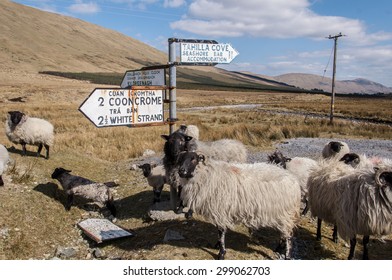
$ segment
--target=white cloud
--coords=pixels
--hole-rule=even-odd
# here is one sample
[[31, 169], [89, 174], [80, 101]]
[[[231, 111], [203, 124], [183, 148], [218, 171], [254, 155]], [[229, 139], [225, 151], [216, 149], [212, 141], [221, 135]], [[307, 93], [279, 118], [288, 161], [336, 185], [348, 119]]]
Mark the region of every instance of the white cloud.
[[73, 13], [88, 14], [94, 14], [100, 12], [100, 8], [97, 3], [91, 2], [85, 3], [81, 1], [77, 1], [77, 3], [73, 4], [68, 7], [68, 10]]
[[163, 4], [165, 8], [177, 8], [182, 6], [186, 4], [185, 0], [164, 0], [164, 4]]
[[309, 0], [292, 0], [288, 1], [284, 0], [250, 0], [246, 1], [228, 0], [194, 0], [189, 6], [188, 13], [180, 20], [176, 21], [171, 24], [171, 28], [180, 30], [204, 36], [235, 37], [246, 36], [259, 37], [278, 38], [282, 39], [304, 37], [316, 39], [323, 39], [330, 34], [334, 35], [343, 31], [349, 37], [348, 41], [357, 42], [362, 42], [362, 44], [367, 44], [371, 42], [390, 39], [392, 34], [383, 32], [372, 34], [368, 37], [365, 24], [359, 20], [335, 16], [325, 16], [317, 14], [311, 10], [311, 5]]

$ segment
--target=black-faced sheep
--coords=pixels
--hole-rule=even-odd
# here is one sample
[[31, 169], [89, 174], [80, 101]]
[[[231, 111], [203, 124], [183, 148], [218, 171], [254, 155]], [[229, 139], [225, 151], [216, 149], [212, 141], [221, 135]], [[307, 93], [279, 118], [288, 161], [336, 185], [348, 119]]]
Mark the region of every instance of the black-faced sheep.
[[[236, 140], [228, 139], [223, 139], [211, 142], [195, 141], [192, 137], [184, 134], [181, 129], [169, 135], [162, 135], [161, 137], [166, 141], [164, 147], [164, 154], [163, 163], [169, 183], [171, 187], [170, 197], [172, 209], [177, 211], [177, 190], [180, 191], [181, 187], [179, 183], [178, 172], [176, 168], [176, 164], [179, 154], [184, 151], [196, 151], [202, 153], [207, 157], [228, 162], [237, 162], [242, 163], [247, 161], [247, 149], [242, 143]], [[181, 202], [180, 204], [180, 210], [181, 208]]]
[[53, 179], [57, 179], [61, 184], [63, 188], [67, 195], [67, 201], [65, 207], [68, 212], [73, 204], [74, 196], [76, 195], [100, 204], [101, 207], [106, 206], [108, 208], [114, 217], [116, 214], [116, 209], [113, 202], [113, 197], [112, 193], [110, 189], [106, 184], [102, 183], [98, 183], [82, 177], [73, 175], [70, 174], [71, 170], [67, 170], [61, 167], [55, 169], [51, 176]]
[[2, 145], [0, 145], [0, 186], [4, 186], [4, 182], [2, 176], [3, 172], [6, 170], [9, 160], [9, 154], [7, 149]]
[[356, 243], [356, 234], [363, 235], [363, 259], [368, 259], [368, 244], [370, 235], [387, 235], [392, 233], [392, 161], [385, 160], [376, 167], [359, 168], [354, 172], [339, 179], [336, 185], [340, 190], [340, 195], [337, 207], [336, 221], [339, 231], [339, 235], [345, 240], [350, 239], [350, 250], [348, 258], [353, 260]]
[[158, 202], [160, 202], [160, 198], [162, 190], [165, 184], [169, 182], [166, 178], [166, 172], [163, 166], [164, 165], [159, 165], [147, 163], [144, 164], [138, 166], [143, 172], [144, 177], [146, 177], [149, 185], [153, 187], [153, 191], [154, 195], [153, 203]]
[[301, 200], [305, 206], [303, 210], [302, 215], [306, 215], [309, 209], [308, 204], [308, 195], [307, 182], [310, 172], [317, 166], [317, 162], [315, 160], [305, 157], [299, 157], [289, 158], [284, 156], [280, 151], [276, 150], [274, 153], [268, 156], [268, 161], [284, 168], [291, 172], [295, 176], [296, 176], [300, 184], [301, 188]]
[[335, 157], [340, 159], [341, 158], [346, 154], [351, 152], [350, 151], [348, 144], [344, 142], [338, 141], [331, 141], [325, 145], [322, 151], [322, 157], [326, 159]]
[[178, 168], [182, 186], [181, 199], [197, 214], [202, 216], [217, 227], [219, 231], [219, 259], [223, 259], [226, 252], [225, 245], [225, 236], [227, 229], [233, 229], [235, 225], [242, 223], [250, 228], [256, 229], [268, 227], [278, 230], [281, 235], [281, 243], [286, 249], [284, 254], [286, 259], [292, 258], [292, 243], [293, 231], [299, 218], [300, 198], [300, 187], [297, 179], [289, 172], [279, 167], [266, 163], [244, 164], [236, 164], [213, 160], [193, 152], [184, 152], [179, 155]]
[[23, 156], [27, 154], [26, 144], [38, 146], [37, 156], [40, 156], [41, 151], [44, 146], [46, 150], [46, 159], [49, 159], [49, 148], [53, 145], [54, 137], [54, 129], [52, 124], [47, 121], [43, 119], [38, 118], [30, 117], [23, 113], [18, 111], [10, 111], [7, 118], [5, 127], [5, 131], [7, 136], [10, 141], [16, 144], [21, 144], [23, 151]]

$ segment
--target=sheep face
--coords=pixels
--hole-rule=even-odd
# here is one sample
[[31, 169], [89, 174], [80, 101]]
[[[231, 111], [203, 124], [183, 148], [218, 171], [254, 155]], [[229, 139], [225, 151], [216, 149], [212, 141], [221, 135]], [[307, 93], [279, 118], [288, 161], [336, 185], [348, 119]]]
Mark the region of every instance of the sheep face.
[[340, 160], [341, 161], [348, 165], [350, 165], [354, 168], [358, 166], [360, 162], [360, 159], [358, 154], [354, 153], [348, 153], [344, 155]]
[[15, 126], [19, 124], [25, 114], [19, 111], [9, 111], [8, 113], [10, 117], [10, 119], [13, 125]]
[[342, 146], [345, 146], [342, 143], [334, 141], [330, 141], [332, 142], [328, 142], [330, 143], [328, 144], [333, 152], [338, 153], [340, 152]]
[[282, 166], [285, 170], [286, 168], [286, 162], [290, 161], [292, 159], [284, 157], [282, 153], [280, 151], [276, 150], [272, 155], [268, 155], [268, 160], [270, 163], [274, 163], [274, 164]]
[[138, 168], [142, 169], [144, 177], [148, 178], [146, 177], [150, 176], [152, 168], [151, 164], [145, 163], [147, 164], [139, 165], [138, 164]]
[[161, 135], [162, 138], [166, 140], [166, 142], [164, 146], [164, 151], [165, 155], [168, 159], [175, 162], [181, 152], [187, 151], [189, 148], [189, 143], [192, 139], [193, 138], [182, 133], [177, 131], [169, 135]]
[[69, 170], [67, 170], [63, 168], [59, 167], [61, 168], [56, 168], [52, 174], [51, 177], [52, 179], [56, 179], [60, 177], [61, 175], [65, 173], [69, 173], [73, 171]]
[[199, 162], [204, 162], [205, 158], [204, 155], [198, 155], [197, 153], [193, 152], [184, 152], [179, 155], [178, 163], [179, 169], [179, 176], [182, 178], [186, 178], [188, 179], [194, 177], [194, 172]]

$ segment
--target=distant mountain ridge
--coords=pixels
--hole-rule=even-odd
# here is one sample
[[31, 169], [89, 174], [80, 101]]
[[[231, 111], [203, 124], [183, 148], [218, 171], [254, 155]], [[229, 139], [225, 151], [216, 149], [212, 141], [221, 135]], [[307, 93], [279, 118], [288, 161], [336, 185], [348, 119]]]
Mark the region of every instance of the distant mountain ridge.
[[[291, 85], [301, 88], [309, 90], [320, 89], [326, 92], [331, 92], [332, 88], [332, 80], [333, 79], [317, 75], [300, 73], [290, 73], [272, 77], [261, 75], [264, 78]], [[335, 81], [335, 92], [343, 94], [355, 93], [362, 94], [373, 94], [382, 93], [387, 94], [392, 93], [392, 87], [387, 87], [379, 83], [378, 83], [362, 78], [351, 80], [340, 80]]]

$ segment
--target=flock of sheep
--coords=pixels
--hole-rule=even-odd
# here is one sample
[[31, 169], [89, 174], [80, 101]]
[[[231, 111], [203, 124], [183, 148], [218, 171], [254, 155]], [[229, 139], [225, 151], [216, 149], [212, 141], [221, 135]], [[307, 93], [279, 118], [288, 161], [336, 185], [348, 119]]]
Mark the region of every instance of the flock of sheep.
[[[146, 163], [139, 166], [154, 192], [154, 203], [159, 202], [162, 190], [165, 184], [170, 185], [170, 202], [173, 211], [182, 212], [185, 206], [189, 208], [186, 217], [191, 218], [193, 213], [200, 215], [217, 227], [219, 235], [216, 246], [219, 250], [218, 259], [224, 259], [226, 253], [225, 236], [227, 230], [241, 224], [253, 229], [270, 228], [277, 230], [280, 234], [280, 241], [277, 250], [285, 259], [293, 258], [293, 237], [300, 218], [309, 211], [313, 217], [318, 217], [316, 239], [321, 240], [321, 225], [323, 220], [334, 225], [333, 241], [337, 242], [339, 236], [345, 240], [350, 240], [350, 250], [348, 259], [353, 259], [357, 235], [363, 235], [363, 259], [368, 259], [368, 244], [370, 235], [382, 236], [392, 234], [392, 161], [385, 158], [368, 158], [364, 155], [353, 154], [346, 143], [333, 141], [326, 144], [318, 160], [302, 157], [287, 158], [277, 150], [267, 158], [269, 162], [247, 163], [247, 149], [240, 141], [229, 139], [224, 139], [212, 142], [199, 141], [199, 130], [195, 125], [183, 126], [169, 135], [161, 135], [164, 140], [164, 156], [161, 164]], [[53, 143], [54, 135], [53, 125], [42, 119], [30, 117], [20, 111], [10, 111], [5, 126], [6, 135], [11, 142], [22, 145], [23, 155], [26, 155], [26, 145], [38, 145], [37, 157], [44, 146], [46, 150], [45, 159], [49, 159], [49, 150]], [[70, 170], [59, 167], [54, 170], [51, 177], [58, 180], [67, 195], [66, 210], [70, 209], [75, 195], [94, 201], [115, 216], [117, 211], [111, 190], [107, 184], [95, 182], [83, 177], [72, 175]], [[9, 161], [9, 154], [4, 146], [0, 144], [0, 186], [4, 185], [2, 175]]]

